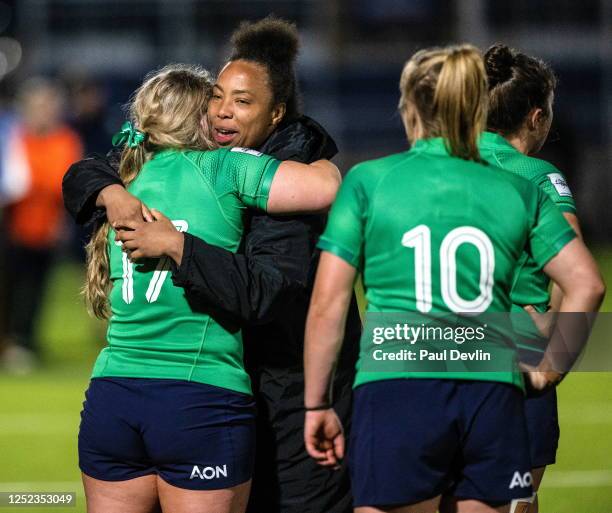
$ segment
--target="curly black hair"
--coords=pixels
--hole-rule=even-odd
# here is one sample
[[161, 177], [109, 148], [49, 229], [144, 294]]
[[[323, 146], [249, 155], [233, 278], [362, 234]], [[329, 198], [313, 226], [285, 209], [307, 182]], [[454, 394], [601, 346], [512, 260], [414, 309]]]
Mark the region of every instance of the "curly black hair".
[[279, 18], [270, 16], [256, 22], [242, 22], [238, 28], [232, 33], [231, 41], [233, 48], [229, 61], [242, 60], [254, 62], [263, 66], [267, 70], [272, 91], [274, 105], [284, 103], [286, 107], [285, 119], [292, 119], [300, 115], [299, 95], [295, 69], [295, 64], [299, 47], [299, 37], [295, 24]]

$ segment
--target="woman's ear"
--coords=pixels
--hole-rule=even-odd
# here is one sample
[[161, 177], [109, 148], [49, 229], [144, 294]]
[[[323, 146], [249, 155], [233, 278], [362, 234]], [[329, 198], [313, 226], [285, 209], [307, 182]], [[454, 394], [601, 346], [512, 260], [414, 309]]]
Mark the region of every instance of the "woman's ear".
[[546, 115], [542, 108], [534, 107], [528, 115], [528, 127], [530, 131], [538, 130], [539, 127], [542, 122], [545, 121]]
[[286, 112], [286, 103], [279, 103], [273, 107], [272, 112], [272, 116], [271, 123], [274, 128], [281, 122]]

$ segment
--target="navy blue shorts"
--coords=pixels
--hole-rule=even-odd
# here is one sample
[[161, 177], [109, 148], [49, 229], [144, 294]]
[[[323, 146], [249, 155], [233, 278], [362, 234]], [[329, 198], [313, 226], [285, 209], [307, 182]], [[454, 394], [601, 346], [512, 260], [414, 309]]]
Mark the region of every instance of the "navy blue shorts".
[[255, 449], [255, 411], [253, 397], [222, 388], [194, 382], [166, 379], [116, 378], [97, 378], [91, 380], [83, 407], [78, 442], [80, 468], [87, 476], [106, 481], [121, 481], [152, 474], [156, 474], [173, 486], [194, 490], [225, 489], [245, 482], [252, 478]]
[[443, 494], [464, 499], [475, 499], [494, 505], [506, 504], [514, 499], [528, 497], [532, 494], [529, 451], [522, 392], [514, 386], [492, 382], [433, 379], [398, 379], [363, 384], [355, 390], [352, 427], [349, 449], [349, 461], [355, 506], [395, 506], [417, 503]]
[[528, 396], [525, 400], [525, 413], [527, 424], [532, 465], [533, 469], [534, 468], [555, 464], [560, 434], [560, 430], [558, 421], [557, 398], [556, 388], [552, 388], [543, 394], [535, 396]]

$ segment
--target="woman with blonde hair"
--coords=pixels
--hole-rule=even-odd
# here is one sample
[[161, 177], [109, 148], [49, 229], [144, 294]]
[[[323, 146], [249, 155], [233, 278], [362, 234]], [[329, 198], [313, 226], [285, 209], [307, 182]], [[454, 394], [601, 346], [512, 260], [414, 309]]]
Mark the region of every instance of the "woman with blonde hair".
[[[89, 309], [100, 318], [109, 318], [108, 345], [97, 358], [86, 396], [79, 435], [79, 456], [89, 513], [169, 511], [177, 513], [190, 511], [243, 512], [248, 497], [254, 454], [254, 408], [249, 378], [243, 365], [240, 328], [207, 312], [194, 312], [181, 290], [169, 281], [169, 258], [139, 260], [137, 253], [131, 255], [129, 235], [120, 246], [114, 230], [126, 227], [104, 225], [97, 230], [88, 247], [88, 278], [85, 292]], [[131, 192], [148, 205], [169, 214], [180, 238], [185, 229], [227, 250], [236, 251], [243, 233], [243, 217], [246, 207], [277, 213], [321, 211], [331, 205], [341, 179], [337, 167], [323, 159], [308, 165], [276, 159], [244, 148], [210, 150], [205, 111], [212, 91], [208, 73], [196, 67], [172, 65], [148, 76], [130, 103], [129, 119], [113, 142], [124, 145], [119, 173]]]
[[[334, 203], [325, 232], [318, 243], [322, 252], [307, 322], [305, 340], [305, 440], [308, 452], [323, 465], [334, 466], [343, 457], [345, 443], [341, 424], [330, 405], [329, 384], [342, 338], [344, 320], [357, 269], [362, 272], [368, 305], [368, 318], [362, 339], [356, 379], [349, 456], [355, 511], [359, 513], [391, 512], [400, 513], [466, 512], [473, 513], [509, 512], [512, 501], [532, 495], [530, 461], [523, 403], [523, 380], [516, 363], [516, 347], [490, 325], [476, 347], [492, 355], [492, 366], [469, 366], [445, 360], [446, 355], [418, 342], [413, 347], [416, 358], [377, 360], [397, 356], [372, 336], [372, 327], [390, 329], [377, 321], [384, 312], [436, 327], [436, 315], [443, 315], [449, 325], [461, 326], [480, 313], [511, 311], [510, 291], [517, 264], [526, 246], [536, 262], [565, 291], [559, 311], [596, 312], [603, 296], [603, 285], [592, 257], [553, 203], [535, 185], [483, 161], [477, 144], [487, 122], [487, 80], [482, 58], [476, 48], [467, 45], [419, 51], [408, 61], [401, 75], [399, 110], [412, 148], [408, 151], [358, 165], [348, 173]], [[543, 361], [529, 377], [533, 387], [541, 389], [557, 384], [566, 370], [558, 368], [559, 333], [555, 332]], [[457, 351], [464, 355], [472, 349], [457, 339]], [[439, 357], [428, 367], [429, 356]]]

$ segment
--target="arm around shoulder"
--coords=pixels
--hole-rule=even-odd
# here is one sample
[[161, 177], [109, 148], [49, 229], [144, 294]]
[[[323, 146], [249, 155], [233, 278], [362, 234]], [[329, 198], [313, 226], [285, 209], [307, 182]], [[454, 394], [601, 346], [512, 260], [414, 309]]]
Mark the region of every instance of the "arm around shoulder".
[[268, 213], [278, 213], [318, 212], [328, 210], [335, 198], [342, 180], [339, 170], [332, 162], [322, 159], [309, 164], [304, 164], [292, 161], [286, 161], [281, 163], [273, 179], [270, 190], [267, 207]]

